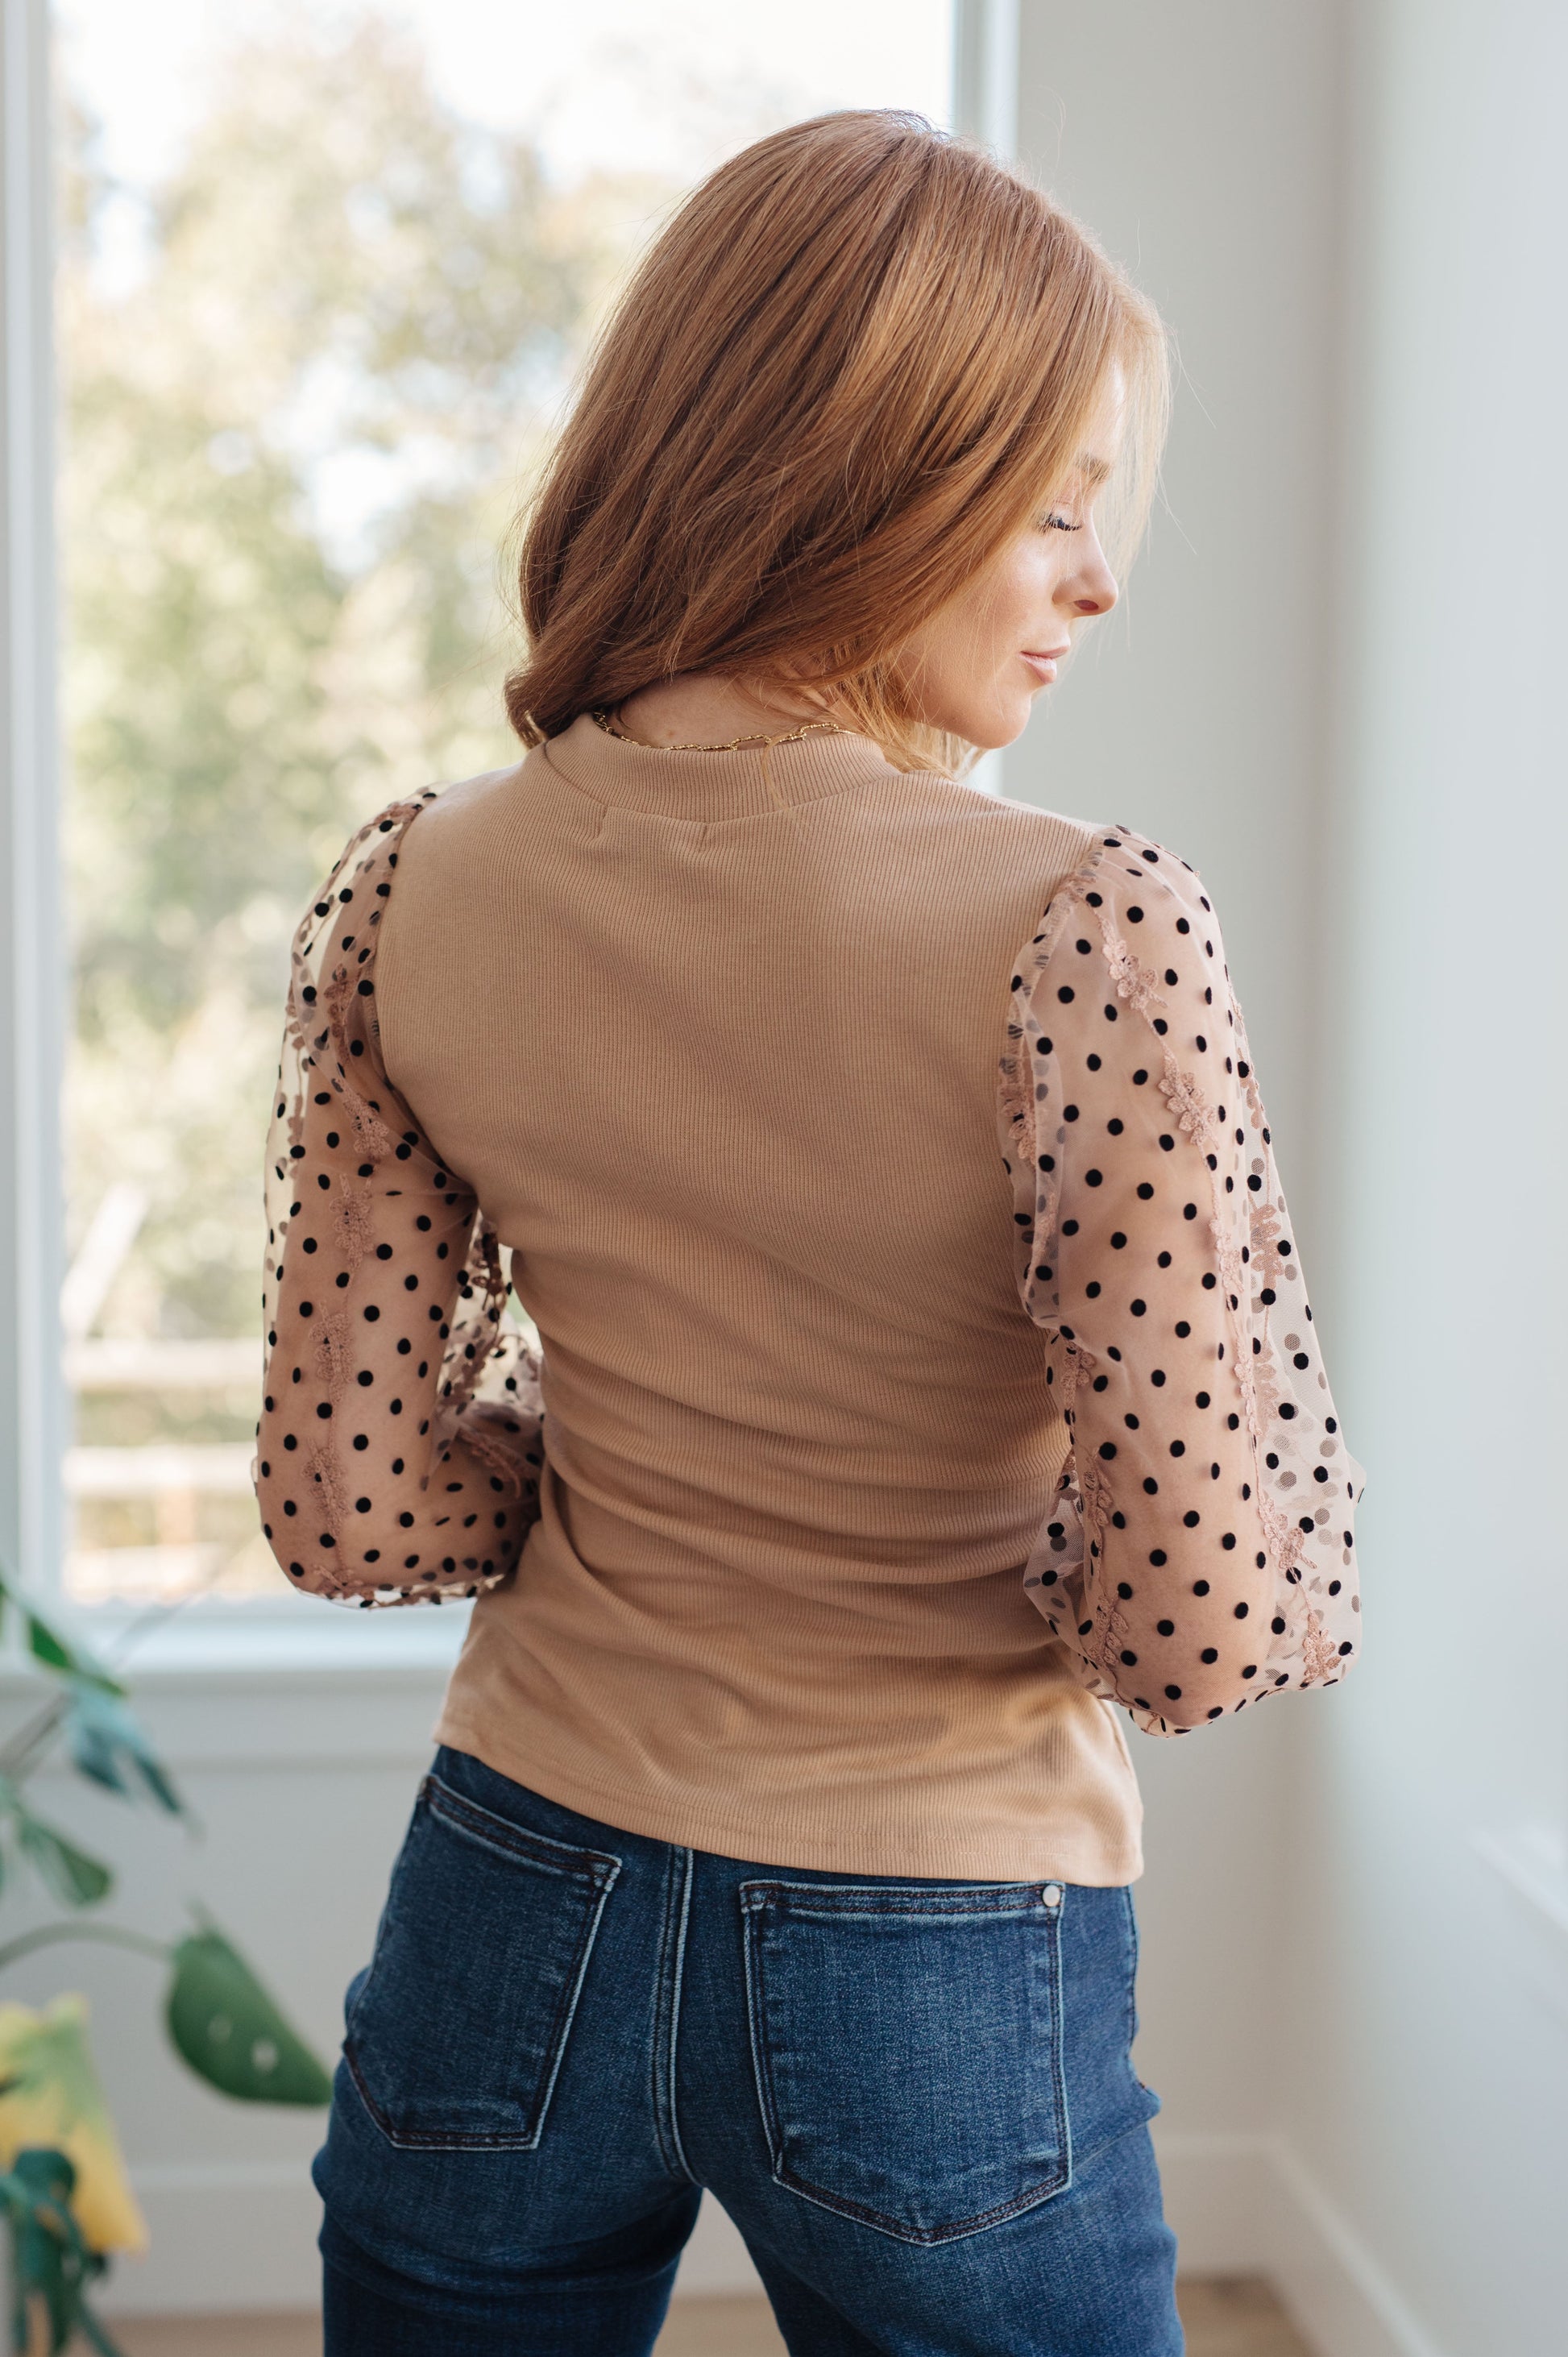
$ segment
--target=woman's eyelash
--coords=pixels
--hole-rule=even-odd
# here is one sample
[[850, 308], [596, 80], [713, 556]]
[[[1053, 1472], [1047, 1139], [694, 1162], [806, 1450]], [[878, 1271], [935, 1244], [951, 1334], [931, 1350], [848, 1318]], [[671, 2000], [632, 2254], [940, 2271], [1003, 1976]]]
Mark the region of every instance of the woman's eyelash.
[[1071, 532], [1075, 532], [1082, 529], [1081, 524], [1069, 522], [1058, 514], [1051, 511], [1040, 519], [1041, 529], [1054, 529]]

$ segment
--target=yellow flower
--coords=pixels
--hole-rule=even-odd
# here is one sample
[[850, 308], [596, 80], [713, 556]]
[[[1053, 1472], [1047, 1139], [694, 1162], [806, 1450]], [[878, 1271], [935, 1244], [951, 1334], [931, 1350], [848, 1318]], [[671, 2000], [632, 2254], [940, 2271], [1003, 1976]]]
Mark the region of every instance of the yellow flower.
[[20, 2149], [48, 2147], [64, 2152], [77, 2171], [70, 2205], [88, 2246], [99, 2252], [145, 2250], [146, 2226], [129, 2185], [120, 2147], [86, 2038], [87, 2003], [80, 1995], [61, 1995], [40, 2012], [13, 2002], [0, 2003], [0, 2167], [9, 2169]]

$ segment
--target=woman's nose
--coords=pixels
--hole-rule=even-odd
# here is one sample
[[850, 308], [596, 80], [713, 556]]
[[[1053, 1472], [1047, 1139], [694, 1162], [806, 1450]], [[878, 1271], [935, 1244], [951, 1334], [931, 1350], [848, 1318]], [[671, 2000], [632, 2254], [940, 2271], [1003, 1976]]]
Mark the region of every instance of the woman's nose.
[[1105, 613], [1115, 604], [1119, 593], [1117, 582], [1107, 566], [1101, 564], [1081, 575], [1071, 586], [1071, 603], [1075, 612], [1084, 617]]

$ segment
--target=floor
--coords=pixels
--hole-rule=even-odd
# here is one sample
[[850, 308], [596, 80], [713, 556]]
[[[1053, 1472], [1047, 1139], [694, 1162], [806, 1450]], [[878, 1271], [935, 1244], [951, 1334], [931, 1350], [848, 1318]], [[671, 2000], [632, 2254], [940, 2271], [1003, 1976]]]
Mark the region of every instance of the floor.
[[[1185, 2280], [1177, 2292], [1187, 2339], [1187, 2357], [1312, 2357], [1305, 2342], [1295, 2334], [1267, 2286], [1252, 2277]], [[218, 2320], [195, 2318], [118, 2321], [113, 2331], [125, 2357], [320, 2357], [319, 2328], [312, 2318], [274, 2316]], [[765, 2303], [750, 2298], [695, 2296], [677, 2303], [658, 2345], [657, 2357], [783, 2357], [784, 2347]]]

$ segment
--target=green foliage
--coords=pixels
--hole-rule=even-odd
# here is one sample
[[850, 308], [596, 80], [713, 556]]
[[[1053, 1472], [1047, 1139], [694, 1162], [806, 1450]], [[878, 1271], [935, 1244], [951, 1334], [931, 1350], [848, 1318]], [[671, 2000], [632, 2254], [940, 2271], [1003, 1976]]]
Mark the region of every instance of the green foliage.
[[[33, 1605], [21, 1602], [28, 1652], [44, 1668], [65, 1674], [78, 1690], [115, 1697], [124, 1694], [124, 1688], [92, 1660], [84, 1646], [67, 1641]], [[12, 1604], [20, 1602], [0, 1577], [0, 1596]]]
[[23, 1852], [56, 1899], [71, 1907], [92, 1906], [108, 1895], [115, 1878], [110, 1867], [81, 1850], [65, 1835], [45, 1823], [29, 1809], [9, 1783], [0, 1780], [0, 1805], [11, 1818]]
[[34, 2309], [40, 2305], [47, 2321], [48, 2357], [57, 2357], [79, 2333], [101, 2357], [119, 2357], [117, 2347], [86, 2303], [86, 2288], [104, 2271], [105, 2261], [87, 2247], [70, 2205], [77, 2174], [67, 2156], [55, 2149], [29, 2148], [18, 2153], [10, 2170], [0, 2172], [0, 2202], [4, 2203], [11, 2239], [12, 2351], [23, 2357], [34, 2347], [31, 2321]]
[[330, 2082], [321, 2064], [295, 2032], [242, 1958], [215, 1928], [206, 1927], [184, 1938], [174, 1950], [175, 1972], [166, 2005], [170, 2039], [188, 2063], [211, 2084], [236, 2100], [317, 2106], [330, 2100]]
[[138, 1722], [115, 1695], [84, 1684], [72, 1684], [64, 1725], [73, 1761], [80, 1773], [102, 1788], [128, 1798], [140, 1790], [170, 1814], [183, 1814], [185, 1804], [163, 1765], [157, 1759]]
[[[0, 1637], [13, 1613], [20, 1620], [28, 1653], [40, 1667], [59, 1680], [66, 1700], [50, 1706], [48, 1732], [83, 1714], [125, 1727], [145, 1751], [145, 1740], [122, 1701], [124, 1689], [77, 1639], [68, 1637], [0, 1569]], [[14, 1741], [0, 1757], [0, 1820], [55, 1898], [72, 1907], [91, 1906], [108, 1895], [114, 1882], [112, 1869], [38, 1816], [25, 1798], [21, 1781], [35, 1764], [30, 1747], [19, 1750]], [[5, 1880], [5, 1853], [0, 1849], [0, 1884]]]
[[235, 48], [194, 142], [150, 208], [145, 272], [130, 288], [108, 286], [97, 259], [97, 225], [111, 191], [96, 169], [91, 129], [79, 124], [61, 212], [68, 228], [62, 268], [70, 861], [78, 985], [78, 1042], [70, 1091], [72, 1221], [82, 1221], [115, 1176], [145, 1185], [153, 1208], [116, 1298], [123, 1330], [233, 1334], [254, 1330], [261, 1243], [258, 1175], [280, 1028], [289, 929], [354, 823], [395, 793], [516, 758], [499, 700], [504, 634], [494, 551], [628, 231], [612, 209], [551, 190], [526, 140], [476, 129], [437, 98], [417, 46], [373, 16], [338, 39], [295, 29]]
[[[124, 1684], [45, 1615], [0, 1566], [0, 1636], [8, 1615], [19, 1618], [33, 1661], [57, 1688], [52, 1699], [0, 1748], [0, 1820], [16, 1847], [57, 1900], [77, 1911], [98, 1906], [115, 1887], [113, 1868], [38, 1815], [27, 1797], [26, 1782], [64, 1734], [72, 1764], [97, 1792], [148, 1802], [165, 1813], [191, 1822], [179, 1793], [128, 1704]], [[209, 1921], [170, 1944], [124, 1926], [78, 1920], [40, 1925], [0, 1946], [0, 1969], [56, 1943], [87, 1940], [150, 1957], [170, 1967], [164, 2013], [170, 2043], [188, 2067], [217, 2092], [237, 2101], [316, 2106], [330, 2099], [328, 2074], [231, 1941]], [[74, 2162], [53, 2147], [22, 2150], [0, 2183], [11, 2238], [14, 2350], [28, 2351], [35, 2313], [47, 2318], [50, 2351], [61, 2351], [78, 2332], [106, 2357], [116, 2353], [83, 2297], [105, 2261], [87, 2245], [72, 2199], [78, 2181]], [[85, 2040], [81, 2000], [60, 1998], [41, 2016], [6, 2006], [9, 2060], [0, 2087], [0, 2133], [10, 2110], [12, 2136], [80, 2132], [100, 2169], [96, 2201], [123, 2173]], [[141, 2230], [127, 2191], [118, 2205]]]

